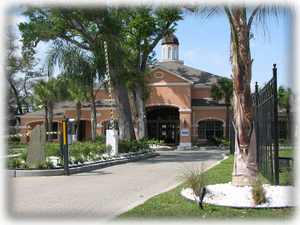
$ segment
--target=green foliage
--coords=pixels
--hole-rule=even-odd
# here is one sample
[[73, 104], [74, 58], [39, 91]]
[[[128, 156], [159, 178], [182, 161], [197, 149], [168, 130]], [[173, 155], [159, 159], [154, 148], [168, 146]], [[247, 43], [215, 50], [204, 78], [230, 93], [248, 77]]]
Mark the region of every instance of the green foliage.
[[57, 166], [61, 166], [59, 167], [63, 166], [63, 159], [62, 161], [60, 157], [58, 160], [57, 158]]
[[77, 164], [85, 162], [84, 161], [84, 160], [81, 155], [76, 155], [74, 160], [74, 164]]
[[35, 167], [39, 169], [43, 169], [44, 167], [44, 162], [39, 162], [39, 160], [37, 160], [36, 163]]
[[29, 165], [26, 163], [25, 163], [21, 166], [24, 168], [29, 168]]
[[141, 150], [145, 149], [149, 149], [149, 146], [152, 145], [164, 145], [164, 143], [163, 141], [149, 140], [146, 141], [142, 139], [137, 139], [139, 140], [119, 140], [118, 145], [118, 152], [121, 153], [128, 153], [130, 152], [135, 153]]
[[26, 161], [28, 154], [28, 149], [24, 150], [23, 149], [20, 153], [20, 154], [19, 158], [23, 160], [24, 161]]
[[53, 168], [53, 162], [49, 159], [47, 160], [46, 160], [44, 164], [46, 168], [50, 169]]
[[51, 143], [47, 142], [46, 141], [45, 150], [46, 157], [53, 156], [58, 156], [56, 157], [60, 156], [60, 144], [59, 142], [55, 142]]
[[283, 108], [289, 110], [291, 108], [291, 104], [294, 99], [294, 94], [291, 88], [289, 88], [285, 89], [283, 85], [280, 85], [278, 89], [278, 104], [280, 108]]
[[25, 142], [15, 141], [13, 142], [9, 142], [7, 147], [9, 148], [7, 149], [12, 149], [17, 148], [15, 149], [20, 148], [25, 148], [29, 147], [29, 142]]
[[292, 146], [292, 141], [287, 139], [280, 139], [278, 140], [279, 146], [286, 147]]
[[251, 191], [252, 193], [252, 197], [254, 201], [254, 204], [257, 205], [264, 203], [265, 203], [266, 199], [265, 198], [266, 192], [263, 187], [262, 184], [262, 182], [258, 179], [253, 181], [251, 187], [252, 187]]
[[15, 168], [19, 168], [21, 164], [21, 160], [18, 158], [12, 158], [8, 161], [10, 162], [8, 163], [10, 167]]
[[204, 171], [203, 165], [200, 167], [196, 165], [192, 165], [191, 167], [186, 167], [186, 169], [183, 173], [182, 178], [185, 183], [186, 183], [187, 187], [191, 188], [194, 192], [196, 196], [199, 196], [199, 194], [201, 187], [205, 187], [206, 189], [207, 183], [206, 175]]
[[214, 136], [211, 136], [207, 137], [206, 147], [207, 146], [230, 146], [230, 141], [228, 141], [223, 138], [218, 138]]

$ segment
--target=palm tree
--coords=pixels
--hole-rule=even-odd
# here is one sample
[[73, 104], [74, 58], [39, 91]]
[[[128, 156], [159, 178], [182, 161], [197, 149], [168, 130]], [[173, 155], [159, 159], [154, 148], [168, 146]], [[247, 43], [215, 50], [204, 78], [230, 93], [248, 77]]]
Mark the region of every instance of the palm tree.
[[224, 77], [217, 79], [217, 83], [212, 85], [211, 90], [211, 96], [214, 100], [218, 101], [224, 98], [225, 99], [226, 111], [226, 128], [225, 139], [229, 140], [229, 108], [231, 104], [231, 100], [233, 97], [233, 84], [232, 80]]
[[[53, 131], [53, 113], [54, 101], [56, 101], [64, 99], [65, 93], [65, 89], [58, 80], [54, 78], [50, 78], [48, 81], [40, 80], [37, 83], [34, 88], [34, 94], [31, 100], [31, 101], [37, 105], [41, 105], [44, 107], [45, 111], [45, 125], [46, 131]], [[53, 141], [53, 136], [50, 134], [48, 140], [51, 144]]]
[[68, 99], [72, 101], [75, 101], [76, 107], [75, 117], [75, 121], [77, 124], [77, 139], [79, 136], [79, 127], [80, 129], [79, 123], [80, 125], [81, 112], [82, 102], [85, 102], [90, 100], [90, 94], [89, 89], [88, 89], [84, 86], [81, 85], [77, 83], [69, 83], [69, 95]]
[[98, 70], [102, 67], [97, 65], [97, 61], [92, 53], [81, 49], [75, 45], [69, 44], [63, 41], [55, 41], [48, 49], [47, 54], [46, 52], [45, 66], [50, 74], [52, 73], [55, 65], [58, 64], [62, 72], [61, 77], [67, 81], [67, 83], [75, 83], [80, 86], [82, 90], [88, 90], [89, 92], [91, 104], [91, 114], [92, 136], [92, 141], [96, 143], [96, 131], [97, 127], [96, 112], [96, 105], [95, 100], [97, 93], [101, 86], [99, 88], [95, 93], [93, 88], [96, 81], [102, 79], [104, 76], [105, 72]]
[[290, 88], [285, 89], [281, 84], [280, 87], [278, 89], [278, 104], [280, 108], [284, 108], [286, 109], [287, 117], [287, 139], [291, 139], [291, 126], [290, 122], [291, 118], [290, 112], [291, 108], [291, 103], [293, 95], [292, 89]]
[[[232, 76], [234, 88], [234, 117], [233, 122], [236, 133], [235, 142], [235, 152], [233, 176], [232, 184], [238, 186], [243, 186], [250, 185], [252, 180], [259, 179], [258, 167], [256, 163], [257, 155], [257, 150], [254, 125], [253, 120], [253, 104], [250, 86], [252, 71], [252, 67], [253, 59], [251, 59], [250, 50], [250, 40], [252, 36], [251, 29], [255, 19], [264, 26], [270, 17], [274, 17], [278, 20], [278, 13], [281, 6], [273, 4], [272, 6], [262, 3], [257, 5], [249, 4], [249, 8], [244, 1], [239, 1], [239, 3], [223, 3], [217, 4], [201, 3], [198, 5], [184, 7], [191, 11], [199, 13], [202, 18], [206, 19], [211, 17], [223, 9], [225, 12], [228, 18], [230, 26], [230, 33], [231, 37], [230, 42], [230, 59], [232, 68], [233, 76]], [[287, 14], [287, 7], [284, 7], [284, 13]]]

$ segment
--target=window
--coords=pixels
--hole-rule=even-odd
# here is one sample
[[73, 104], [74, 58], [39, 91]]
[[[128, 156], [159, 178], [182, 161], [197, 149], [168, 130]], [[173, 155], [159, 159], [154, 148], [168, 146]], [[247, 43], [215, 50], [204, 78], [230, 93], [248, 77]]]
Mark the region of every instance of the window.
[[174, 59], [177, 60], [178, 60], [178, 49], [176, 45], [174, 48]]
[[198, 124], [198, 139], [207, 139], [207, 137], [212, 136], [214, 136], [219, 138], [223, 137], [223, 124], [221, 121], [211, 120], [207, 120], [205, 121], [200, 121]]
[[170, 45], [168, 48], [168, 59], [172, 59], [172, 47]]
[[167, 48], [163, 47], [163, 51], [162, 55], [163, 53], [162, 59], [166, 59], [166, 49]]
[[287, 137], [287, 122], [285, 121], [280, 121], [278, 122], [279, 134], [279, 138], [282, 139], [282, 138], [286, 139]]

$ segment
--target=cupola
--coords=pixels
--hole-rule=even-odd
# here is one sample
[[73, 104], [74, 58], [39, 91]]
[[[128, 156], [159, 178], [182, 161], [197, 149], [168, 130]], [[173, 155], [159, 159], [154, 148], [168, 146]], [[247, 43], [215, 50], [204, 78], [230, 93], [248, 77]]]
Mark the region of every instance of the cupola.
[[183, 60], [179, 60], [179, 42], [177, 37], [173, 34], [170, 36], [164, 37], [162, 40], [162, 61], [161, 59], [160, 63], [167, 61], [172, 61], [183, 64]]

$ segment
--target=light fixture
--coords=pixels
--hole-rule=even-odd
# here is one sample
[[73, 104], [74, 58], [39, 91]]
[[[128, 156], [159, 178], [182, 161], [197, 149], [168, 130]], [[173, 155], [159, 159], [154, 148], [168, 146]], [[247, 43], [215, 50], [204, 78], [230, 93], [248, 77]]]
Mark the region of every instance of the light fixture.
[[200, 188], [199, 199], [199, 209], [203, 210], [202, 202], [205, 194], [206, 188], [202, 187]]
[[185, 119], [184, 124], [183, 122], [185, 129], [187, 127], [187, 123]]

